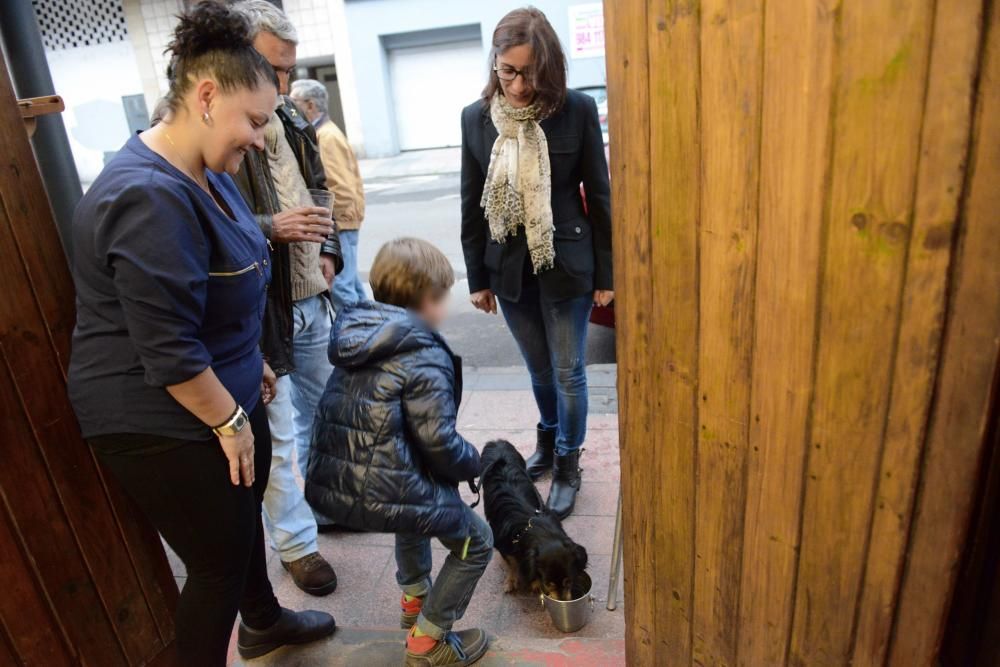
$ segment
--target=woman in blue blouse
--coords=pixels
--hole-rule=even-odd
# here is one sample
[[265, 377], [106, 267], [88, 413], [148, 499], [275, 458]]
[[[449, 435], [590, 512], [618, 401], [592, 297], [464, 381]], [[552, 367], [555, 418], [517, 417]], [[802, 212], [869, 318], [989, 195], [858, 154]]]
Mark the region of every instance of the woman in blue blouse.
[[334, 618], [318, 612], [292, 612], [279, 606], [268, 581], [260, 505], [270, 466], [270, 436], [263, 406], [273, 396], [274, 378], [258, 349], [270, 264], [266, 241], [228, 174], [235, 173], [247, 151], [263, 149], [263, 130], [276, 105], [277, 77], [272, 67], [252, 48], [245, 19], [220, 4], [204, 1], [180, 20], [171, 46], [169, 112], [165, 121], [129, 141], [104, 170], [78, 206], [73, 223], [73, 267], [77, 293], [77, 318], [69, 376], [69, 392], [84, 435], [98, 456], [186, 565], [188, 577], [176, 610], [176, 638], [181, 664], [223, 666], [237, 611], [241, 612], [238, 647], [244, 657], [256, 657], [285, 644], [311, 641], [334, 632]]

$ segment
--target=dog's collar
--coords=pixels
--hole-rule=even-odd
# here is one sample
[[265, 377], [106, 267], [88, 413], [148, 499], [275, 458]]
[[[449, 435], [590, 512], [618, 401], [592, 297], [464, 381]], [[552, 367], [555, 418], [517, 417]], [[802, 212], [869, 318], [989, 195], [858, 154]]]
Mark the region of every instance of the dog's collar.
[[512, 544], [516, 544], [520, 541], [524, 534], [528, 532], [533, 526], [533, 519], [542, 514], [540, 509], [535, 509], [535, 516], [529, 518], [527, 525], [516, 533], [512, 541]]

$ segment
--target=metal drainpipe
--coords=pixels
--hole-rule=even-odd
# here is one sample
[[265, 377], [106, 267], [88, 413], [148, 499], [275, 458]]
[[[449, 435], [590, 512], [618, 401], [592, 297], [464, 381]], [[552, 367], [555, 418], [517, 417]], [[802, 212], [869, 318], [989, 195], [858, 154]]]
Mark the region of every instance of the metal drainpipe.
[[[0, 5], [0, 38], [15, 92], [18, 98], [38, 97], [56, 94], [48, 66], [37, 20], [31, 0], [1, 0]], [[36, 131], [31, 141], [65, 252], [69, 256], [71, 252], [70, 226], [73, 212], [83, 193], [61, 114], [51, 114], [37, 118]], [[22, 221], [29, 225], [33, 221]]]

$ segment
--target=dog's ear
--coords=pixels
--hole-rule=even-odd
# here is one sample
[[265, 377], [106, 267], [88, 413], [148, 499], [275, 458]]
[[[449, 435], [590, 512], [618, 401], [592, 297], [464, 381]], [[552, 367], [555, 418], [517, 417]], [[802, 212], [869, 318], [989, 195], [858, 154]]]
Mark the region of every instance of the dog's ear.
[[574, 548], [574, 560], [577, 567], [582, 570], [586, 568], [588, 563], [588, 554], [585, 548], [581, 545], [575, 543]]

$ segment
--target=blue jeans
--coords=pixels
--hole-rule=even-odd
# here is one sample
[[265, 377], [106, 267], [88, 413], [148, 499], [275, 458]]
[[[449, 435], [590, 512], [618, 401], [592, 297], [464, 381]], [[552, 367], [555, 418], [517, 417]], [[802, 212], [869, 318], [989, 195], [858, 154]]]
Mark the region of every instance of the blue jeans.
[[301, 474], [305, 478], [311, 442], [312, 428], [317, 406], [333, 368], [328, 357], [331, 328], [331, 314], [328, 299], [320, 295], [309, 298], [297, 301], [293, 305], [294, 336], [293, 341], [293, 359], [296, 370], [290, 376], [292, 381], [291, 398], [294, 409], [294, 429], [298, 463]]
[[[439, 640], [452, 629], [455, 622], [462, 618], [480, 579], [492, 557], [493, 549], [493, 534], [488, 524], [471, 509], [466, 507], [466, 518], [470, 526], [469, 534], [434, 536], [450, 551], [435, 581], [431, 579], [432, 557], [431, 536], [396, 534], [395, 553], [397, 565], [397, 582], [405, 595], [425, 597], [417, 625], [424, 634]], [[467, 538], [468, 548], [463, 558]]]
[[359, 230], [342, 230], [338, 232], [344, 265], [342, 270], [334, 280], [331, 292], [335, 310], [339, 312], [345, 307], [367, 299], [365, 287], [358, 277], [358, 262], [357, 257], [359, 234]]
[[588, 408], [588, 396], [585, 361], [587, 327], [593, 303], [592, 294], [559, 301], [548, 301], [541, 296], [536, 285], [526, 285], [518, 302], [498, 299], [504, 318], [520, 349], [530, 375], [535, 399], [540, 414], [539, 429], [556, 431], [556, 454], [564, 455], [578, 450], [585, 439]]
[[292, 377], [288, 375], [278, 378], [276, 398], [267, 407], [267, 415], [272, 437], [272, 455], [269, 480], [263, 499], [263, 518], [272, 542], [282, 561], [291, 562], [318, 551], [316, 520], [295, 478], [293, 463], [293, 454], [296, 450], [292, 400]]
[[292, 374], [280, 378], [276, 398], [268, 407], [268, 419], [272, 434], [272, 457], [271, 476], [264, 498], [264, 520], [272, 541], [283, 562], [290, 562], [317, 551], [317, 523], [325, 524], [330, 522], [310, 509], [295, 478], [292, 460], [294, 451], [303, 478], [308, 462], [312, 426], [317, 404], [332, 370], [327, 354], [331, 325], [329, 302], [324, 296], [319, 295], [296, 301], [293, 305], [293, 358], [296, 369]]

